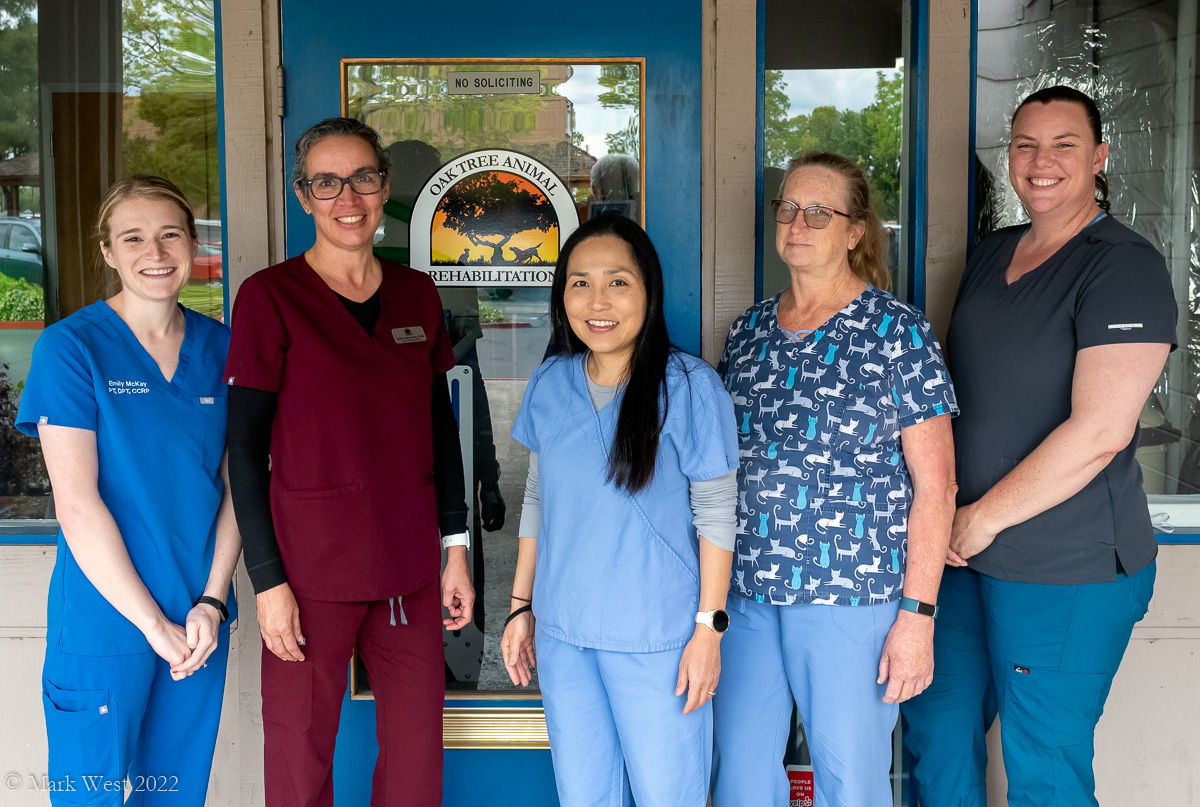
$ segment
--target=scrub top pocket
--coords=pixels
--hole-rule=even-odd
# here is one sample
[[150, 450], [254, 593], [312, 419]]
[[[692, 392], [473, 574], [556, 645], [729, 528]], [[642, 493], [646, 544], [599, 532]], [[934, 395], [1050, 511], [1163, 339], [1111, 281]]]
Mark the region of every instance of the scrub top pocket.
[[[225, 450], [227, 422], [227, 390], [223, 387], [211, 395], [195, 396], [193, 402], [201, 423], [203, 456], [207, 458], [215, 457], [218, 463], [218, 467]], [[215, 468], [209, 470], [215, 472]]]
[[43, 700], [50, 753], [47, 774], [55, 794], [55, 803], [88, 805], [112, 803], [114, 793], [105, 791], [102, 784], [98, 789], [89, 789], [83, 777], [92, 777], [93, 782], [116, 782], [121, 780], [117, 704], [110, 701], [108, 690], [86, 690], [74, 691], [61, 689], [44, 679], [43, 684]]

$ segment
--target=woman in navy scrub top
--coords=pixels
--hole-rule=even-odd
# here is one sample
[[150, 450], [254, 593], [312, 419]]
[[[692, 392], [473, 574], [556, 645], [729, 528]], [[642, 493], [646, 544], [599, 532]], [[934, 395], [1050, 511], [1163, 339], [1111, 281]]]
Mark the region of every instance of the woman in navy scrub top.
[[572, 234], [561, 251], [551, 294], [551, 315], [563, 353], [544, 362], [530, 380], [512, 435], [532, 451], [512, 603], [502, 644], [505, 663], [515, 684], [529, 684], [536, 655], [560, 803], [565, 807], [630, 804], [630, 794], [640, 807], [704, 807], [707, 797], [712, 737], [711, 705], [720, 673], [720, 640], [727, 623], [724, 606], [731, 561], [737, 444], [730, 401], [713, 370], [700, 360], [670, 348], [663, 312], [663, 279], [657, 255], [644, 231], [628, 218], [605, 216], [588, 221]]
[[892, 735], [899, 703], [927, 687], [933, 672], [933, 640], [939, 584], [953, 513], [953, 450], [949, 420], [958, 410], [934, 334], [921, 312], [887, 294], [886, 235], [870, 205], [870, 191], [859, 167], [837, 154], [810, 153], [791, 161], [774, 205], [777, 251], [790, 269], [789, 288], [749, 309], [733, 323], [719, 368], [732, 393], [740, 430], [739, 523], [728, 636], [724, 646], [725, 684], [714, 706], [716, 745], [712, 796], [715, 807], [783, 807], [789, 803], [783, 760], [794, 700], [804, 723], [813, 761], [816, 802], [827, 807], [880, 807], [891, 804]]
[[1107, 185], [1101, 172], [1108, 154], [1096, 105], [1083, 93], [1061, 86], [1039, 91], [1024, 100], [1014, 115], [1009, 150], [1009, 179], [1030, 218], [1029, 225], [1001, 229], [978, 246], [963, 274], [947, 343], [963, 414], [955, 423], [959, 493], [936, 641], [937, 674], [931, 689], [903, 706], [905, 742], [916, 760], [911, 772], [926, 807], [987, 805], [985, 732], [999, 712], [1010, 805], [1094, 805], [1093, 733], [1134, 624], [1144, 616], [1154, 586], [1156, 547], [1136, 456], [1138, 417], [1175, 342], [1176, 304], [1164, 259], [1154, 247], [1108, 214]]
[[[444, 671], [441, 606], [449, 607], [446, 630], [459, 629], [471, 619], [474, 594], [467, 568], [465, 487], [459, 440], [444, 374], [455, 365], [436, 288], [429, 275], [374, 257], [371, 247], [388, 193], [388, 159], [373, 129], [353, 119], [330, 118], [315, 125], [296, 142], [295, 194], [316, 228], [315, 244], [303, 254], [247, 278], [237, 294], [226, 377], [230, 387], [230, 466], [235, 509], [246, 543], [246, 566], [256, 593], [261, 636], [266, 803], [272, 807], [332, 806], [333, 754], [351, 654], [358, 645], [376, 698], [378, 753], [371, 804], [429, 806], [441, 804]], [[449, 557], [439, 585], [439, 531]]]
[[61, 530], [50, 588], [43, 693], [50, 752], [51, 803], [122, 803], [126, 776], [133, 790], [126, 804], [203, 805], [219, 723], [229, 642], [228, 618], [237, 615], [230, 583], [241, 545], [224, 476], [225, 402], [222, 372], [230, 335], [225, 325], [180, 306], [177, 298], [189, 279], [198, 243], [193, 215], [182, 193], [166, 179], [136, 174], [114, 184], [101, 204], [97, 232], [104, 261], [119, 275], [121, 291], [48, 327], [38, 340], [16, 423], [19, 430], [40, 437]]

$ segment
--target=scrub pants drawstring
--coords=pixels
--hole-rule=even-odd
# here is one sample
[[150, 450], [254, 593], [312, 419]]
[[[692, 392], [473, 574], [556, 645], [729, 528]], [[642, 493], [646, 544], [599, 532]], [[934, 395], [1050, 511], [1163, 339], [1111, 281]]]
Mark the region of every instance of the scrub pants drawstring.
[[402, 597], [389, 598], [390, 616], [390, 626], [396, 626], [395, 610], [399, 607], [400, 613], [400, 625], [407, 625], [408, 622], [402, 606]]

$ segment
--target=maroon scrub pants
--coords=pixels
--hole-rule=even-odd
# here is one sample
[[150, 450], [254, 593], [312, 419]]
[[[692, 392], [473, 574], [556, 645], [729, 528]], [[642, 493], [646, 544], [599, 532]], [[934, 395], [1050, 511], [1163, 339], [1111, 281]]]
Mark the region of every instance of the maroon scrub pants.
[[301, 628], [306, 641], [303, 662], [283, 662], [264, 646], [262, 659], [262, 690], [265, 745], [265, 794], [267, 807], [332, 807], [334, 747], [353, 648], [358, 643], [376, 701], [378, 756], [373, 778], [371, 807], [436, 807], [441, 803], [443, 758], [442, 717], [445, 678], [439, 585], [437, 581], [403, 597], [399, 608], [391, 601], [357, 602], [327, 602], [298, 598]]

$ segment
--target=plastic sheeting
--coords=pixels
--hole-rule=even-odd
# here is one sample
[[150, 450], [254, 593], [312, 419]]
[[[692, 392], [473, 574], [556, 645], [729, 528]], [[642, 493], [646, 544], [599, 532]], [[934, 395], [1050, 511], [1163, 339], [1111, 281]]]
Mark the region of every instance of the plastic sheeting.
[[1107, 167], [1112, 213], [1160, 248], [1169, 263], [1180, 308], [1180, 344], [1142, 417], [1142, 455], [1148, 493], [1200, 493], [1200, 452], [1193, 438], [1200, 435], [1200, 371], [1193, 357], [1200, 356], [1200, 331], [1194, 317], [1200, 253], [1196, 230], [1200, 191], [1196, 168], [1196, 0], [1149, 2], [1142, 0], [979, 0], [976, 132], [976, 199], [978, 239], [997, 228], [1028, 220], [1008, 180], [1007, 150], [1012, 113], [1021, 99], [1038, 89], [1064, 83], [1088, 93], [1099, 106], [1110, 151]]

